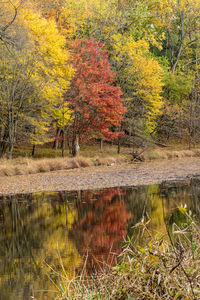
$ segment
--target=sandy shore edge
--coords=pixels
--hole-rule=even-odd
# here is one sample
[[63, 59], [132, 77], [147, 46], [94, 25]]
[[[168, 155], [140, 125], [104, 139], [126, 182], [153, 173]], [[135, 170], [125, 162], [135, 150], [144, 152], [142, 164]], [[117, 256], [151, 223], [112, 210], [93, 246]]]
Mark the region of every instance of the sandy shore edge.
[[149, 162], [126, 164], [107, 166], [90, 167], [71, 170], [66, 170], [35, 174], [31, 175], [21, 175], [10, 177], [0, 177], [0, 195], [20, 194], [47, 191], [68, 191], [79, 190], [96, 189], [121, 186], [129, 186], [144, 185], [160, 183], [163, 181], [173, 181], [186, 180], [191, 178], [200, 176], [200, 158], [183, 158], [185, 159], [169, 160], [164, 160]]

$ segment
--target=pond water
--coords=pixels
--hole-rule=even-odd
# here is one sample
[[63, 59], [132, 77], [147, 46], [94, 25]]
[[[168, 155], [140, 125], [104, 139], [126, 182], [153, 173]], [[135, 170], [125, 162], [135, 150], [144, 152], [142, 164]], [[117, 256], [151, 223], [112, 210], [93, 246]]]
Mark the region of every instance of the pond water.
[[89, 274], [102, 269], [103, 263], [110, 266], [115, 264], [124, 240], [133, 234], [133, 227], [144, 215], [151, 218], [150, 227], [156, 231], [165, 231], [164, 214], [167, 221], [171, 223], [181, 218], [177, 206], [186, 204], [199, 219], [200, 213], [200, 180], [194, 179], [188, 183], [184, 182], [146, 186], [122, 188], [113, 188], [94, 191], [68, 192], [52, 192], [0, 197], [0, 300], [26, 299], [55, 299], [56, 284], [60, 284], [57, 280], [57, 272], [70, 280], [79, 271], [83, 269]]

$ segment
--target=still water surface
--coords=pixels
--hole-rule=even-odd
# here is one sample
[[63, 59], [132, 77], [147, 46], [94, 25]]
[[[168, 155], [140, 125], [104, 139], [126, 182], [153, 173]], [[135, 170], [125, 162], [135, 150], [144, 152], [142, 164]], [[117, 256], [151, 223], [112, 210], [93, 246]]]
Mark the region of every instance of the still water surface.
[[168, 223], [178, 222], [181, 217], [177, 209], [180, 204], [185, 204], [200, 218], [200, 180], [196, 179], [189, 183], [176, 183], [126, 188], [113, 188], [95, 191], [38, 193], [34, 194], [0, 197], [0, 300], [52, 299], [56, 296], [54, 283], [58, 284], [56, 272], [65, 276], [70, 280], [84, 265], [88, 274], [102, 269], [102, 263], [112, 265], [116, 263], [116, 254], [120, 253], [123, 242], [127, 235], [131, 236], [133, 232], [133, 227], [144, 215], [151, 218], [151, 228], [156, 231], [165, 231], [165, 224], [163, 218], [163, 210]]

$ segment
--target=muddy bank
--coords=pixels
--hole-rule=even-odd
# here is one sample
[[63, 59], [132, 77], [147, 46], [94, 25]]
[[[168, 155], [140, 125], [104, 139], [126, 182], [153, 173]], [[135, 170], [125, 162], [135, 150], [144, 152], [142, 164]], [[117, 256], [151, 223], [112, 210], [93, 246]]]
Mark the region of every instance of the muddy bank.
[[108, 166], [90, 167], [71, 170], [66, 170], [29, 175], [22, 175], [10, 177], [0, 177], [0, 194], [6, 194], [4, 195], [19, 193], [28, 193], [44, 191], [58, 191], [65, 190], [67, 191], [76, 190], [95, 189], [107, 187], [125, 186], [151, 184], [159, 183], [163, 181], [185, 180], [195, 176], [200, 176], [200, 158], [183, 158], [185, 159], [171, 160], [166, 160], [149, 162], [126, 164]]

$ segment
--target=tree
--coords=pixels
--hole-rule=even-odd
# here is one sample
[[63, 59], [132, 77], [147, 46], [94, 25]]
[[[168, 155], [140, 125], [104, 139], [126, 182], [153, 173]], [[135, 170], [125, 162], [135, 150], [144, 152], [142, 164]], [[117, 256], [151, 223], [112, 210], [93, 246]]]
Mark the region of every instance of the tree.
[[152, 56], [149, 49], [149, 43], [143, 40], [135, 41], [133, 38], [124, 36], [123, 40], [121, 40], [121, 36], [116, 35], [113, 39], [116, 41], [113, 47], [113, 63], [118, 70], [117, 78], [124, 92], [124, 95], [126, 99], [127, 112], [125, 118], [125, 127], [128, 132], [133, 135], [143, 132], [147, 134], [153, 134], [156, 130], [156, 119], [161, 113], [163, 103], [162, 94], [162, 86], [163, 72], [162, 68], [156, 60]]
[[20, 1], [17, 3], [15, 3], [15, 1], [8, 0], [7, 2], [0, 3], [1, 7], [0, 18], [0, 41], [6, 44], [9, 43], [13, 42], [9, 33], [8, 32], [12, 26], [15, 21], [17, 17], [19, 8], [22, 3], [22, 1]]
[[81, 35], [85, 37], [94, 37], [97, 41], [102, 43], [107, 50], [108, 58], [112, 65], [112, 69], [116, 72], [116, 82], [122, 89], [125, 98], [132, 99], [128, 103], [128, 112], [126, 115], [128, 118], [128, 124], [133, 123], [139, 125], [140, 129], [145, 130], [149, 133], [154, 131], [156, 126], [156, 119], [161, 111], [162, 101], [161, 97], [162, 89], [162, 69], [156, 60], [151, 55], [149, 46], [153, 45], [160, 48], [162, 45], [161, 41], [164, 37], [163, 32], [156, 29], [152, 24], [152, 21], [158, 27], [159, 20], [154, 11], [158, 8], [160, 12], [165, 4], [159, 6], [155, 1], [149, 0], [144, 2], [144, 4], [139, 1], [120, 1], [116, 0], [108, 1], [91, 0], [87, 1], [83, 0], [79, 1], [74, 1], [68, 1], [64, 6], [65, 9], [71, 10], [70, 16], [74, 15], [74, 10], [75, 12], [80, 5], [83, 17], [81, 24], [77, 15], [77, 28], [74, 33], [74, 37]]
[[59, 140], [59, 137], [62, 131], [62, 157], [64, 157], [65, 149], [65, 137], [67, 129], [69, 129], [71, 123], [73, 119], [73, 113], [69, 108], [68, 104], [65, 100], [65, 98], [63, 94], [62, 93], [62, 89], [61, 87], [60, 100], [57, 107], [58, 108], [54, 111], [53, 115], [56, 128], [56, 137], [54, 141], [54, 149], [57, 149]]
[[[3, 55], [0, 61], [1, 76], [0, 89], [0, 102], [1, 106], [0, 110], [1, 128], [1, 141], [0, 146], [2, 156], [9, 146], [9, 157], [11, 157], [14, 143], [19, 132], [19, 127], [26, 134], [33, 145], [43, 143], [49, 139], [45, 139], [45, 133], [49, 129], [50, 123], [57, 109], [59, 109], [60, 95], [68, 88], [70, 79], [73, 72], [72, 66], [68, 63], [69, 53], [65, 48], [65, 38], [59, 34], [54, 21], [48, 21], [43, 18], [37, 13], [30, 9], [21, 9], [18, 13], [18, 19], [13, 31], [13, 35], [15, 39], [15, 44], [7, 46], [0, 44]], [[62, 85], [62, 92], [60, 88]]]
[[115, 74], [111, 72], [111, 67], [106, 52], [100, 43], [100, 45], [93, 39], [82, 39], [80, 40], [76, 40], [70, 43], [71, 48], [73, 52], [73, 60], [76, 71], [75, 75], [71, 83], [71, 87], [65, 96], [68, 103], [73, 112], [72, 139], [72, 143], [73, 155], [76, 155], [75, 144], [78, 138], [84, 138], [89, 139], [93, 138], [110, 139], [118, 137], [121, 134], [118, 132], [114, 132], [110, 129], [114, 126], [119, 126], [124, 114], [125, 110], [122, 104], [124, 100], [120, 97], [122, 94], [120, 87], [114, 85]]
[[[15, 142], [16, 136], [20, 131], [25, 129], [25, 125], [28, 121], [32, 121], [35, 114], [39, 115], [41, 108], [41, 103], [38, 99], [39, 90], [36, 85], [36, 81], [32, 78], [33, 72], [33, 67], [34, 63], [32, 58], [28, 54], [18, 51], [10, 53], [4, 45], [0, 49], [4, 51], [0, 61], [1, 78], [0, 91], [0, 112], [1, 128], [0, 132], [1, 136], [0, 147], [0, 155], [3, 156], [9, 147], [9, 158], [12, 157], [13, 146]], [[39, 125], [37, 122], [37, 128]]]
[[[166, 34], [166, 40], [164, 44], [164, 49], [166, 54], [169, 58], [171, 66], [171, 70], [174, 74], [177, 68], [179, 63], [182, 65], [180, 62], [186, 54], [187, 51], [192, 48], [198, 43], [199, 37], [200, 23], [199, 12], [200, 8], [200, 4], [198, 0], [174, 0], [171, 4], [171, 13], [166, 16], [166, 22], [165, 26]], [[194, 57], [192, 58], [191, 51], [189, 51], [189, 61], [191, 57], [194, 62]], [[182, 63], [185, 64], [185, 62]]]
[[167, 138], [167, 142], [171, 136], [187, 140], [189, 148], [191, 147], [191, 144], [195, 144], [195, 140], [198, 140], [198, 133], [200, 124], [199, 121], [199, 111], [200, 107], [199, 102], [199, 81], [198, 76], [199, 68], [197, 64], [196, 71], [189, 71], [172, 73], [170, 72], [165, 76], [164, 95], [166, 99], [166, 104], [163, 113], [160, 117], [159, 126], [159, 130], [160, 134]]

